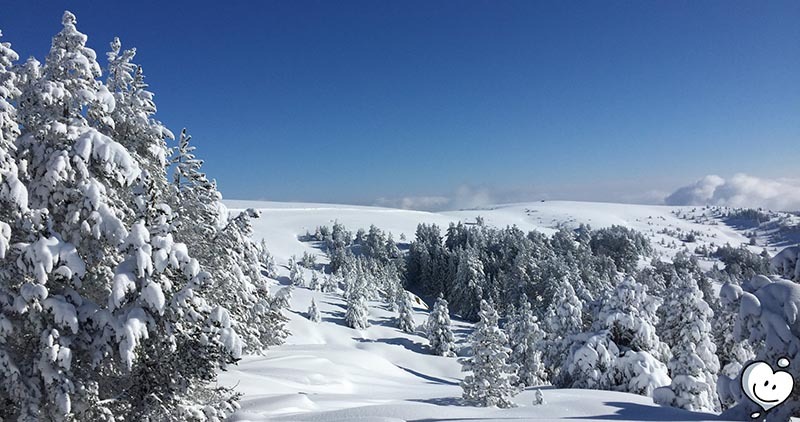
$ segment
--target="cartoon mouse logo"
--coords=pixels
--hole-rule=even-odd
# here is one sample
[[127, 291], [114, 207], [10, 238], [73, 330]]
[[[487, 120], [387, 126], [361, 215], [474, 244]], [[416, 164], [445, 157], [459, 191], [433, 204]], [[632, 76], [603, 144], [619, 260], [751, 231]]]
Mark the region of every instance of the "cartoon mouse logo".
[[[794, 381], [793, 377], [789, 372], [781, 370], [773, 370], [771, 366], [767, 363], [762, 361], [754, 361], [747, 366], [744, 370], [741, 377], [741, 385], [744, 392], [753, 402], [757, 404], [766, 412], [786, 401], [792, 392]], [[790, 361], [786, 357], [778, 359], [777, 366], [780, 368], [788, 368]], [[762, 416], [762, 412], [755, 412], [750, 416], [754, 419]]]

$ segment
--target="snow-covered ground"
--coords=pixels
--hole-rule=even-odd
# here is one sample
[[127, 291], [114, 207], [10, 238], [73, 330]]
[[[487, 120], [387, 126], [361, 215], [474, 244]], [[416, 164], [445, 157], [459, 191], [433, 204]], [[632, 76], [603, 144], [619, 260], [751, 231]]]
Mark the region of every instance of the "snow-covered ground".
[[[244, 394], [242, 409], [233, 420], [376, 421], [539, 420], [567, 419], [588, 420], [702, 420], [716, 417], [656, 406], [649, 397], [607, 391], [543, 389], [546, 405], [532, 406], [534, 391], [529, 389], [515, 398], [520, 407], [509, 409], [487, 409], [464, 405], [460, 400], [461, 366], [456, 359], [427, 354], [427, 341], [421, 333], [407, 334], [393, 327], [395, 314], [376, 301], [370, 303], [370, 327], [360, 332], [344, 325], [345, 304], [340, 296], [299, 288], [293, 292], [288, 325], [291, 335], [284, 345], [272, 349], [264, 356], [249, 356], [219, 378], [222, 385], [237, 387]], [[317, 254], [319, 262], [325, 262], [322, 252], [309, 243], [299, 242], [298, 236], [337, 220], [353, 231], [373, 224], [393, 234], [397, 241], [402, 233], [411, 242], [418, 223], [436, 223], [445, 228], [452, 221], [474, 222], [479, 215], [489, 224], [499, 226], [516, 225], [523, 230], [539, 230], [549, 234], [559, 227], [586, 223], [595, 228], [617, 224], [637, 229], [650, 236], [658, 253], [667, 258], [683, 247], [679, 234], [694, 231], [700, 234], [690, 248], [709, 243], [739, 245], [749, 241], [744, 233], [718, 222], [699, 223], [677, 216], [690, 213], [693, 207], [673, 207], [554, 201], [500, 206], [483, 209], [436, 213], [344, 205], [225, 201], [232, 210], [254, 208], [261, 210], [263, 216], [254, 222], [255, 240], [265, 239], [279, 266], [281, 277], [288, 274], [285, 264], [292, 255], [300, 256], [305, 252]], [[323, 319], [318, 324], [305, 319], [305, 313], [313, 297], [318, 305]], [[454, 320], [454, 331], [461, 346], [470, 330], [470, 325]], [[418, 325], [424, 322], [428, 313], [419, 307], [414, 315]]]

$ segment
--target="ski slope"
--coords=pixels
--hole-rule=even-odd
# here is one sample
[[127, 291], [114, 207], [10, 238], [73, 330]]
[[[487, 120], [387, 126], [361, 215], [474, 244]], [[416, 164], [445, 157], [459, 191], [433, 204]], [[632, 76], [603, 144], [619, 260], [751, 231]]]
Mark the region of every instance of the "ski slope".
[[[339, 295], [298, 288], [293, 293], [288, 313], [290, 336], [284, 345], [272, 349], [264, 356], [247, 356], [237, 366], [220, 375], [221, 385], [234, 386], [243, 393], [242, 408], [232, 420], [329, 421], [422, 421], [529, 420], [713, 420], [716, 415], [692, 413], [654, 405], [651, 398], [631, 394], [603, 391], [542, 388], [546, 404], [533, 406], [534, 389], [528, 389], [515, 398], [518, 407], [510, 409], [477, 408], [462, 403], [459, 383], [463, 376], [457, 359], [429, 355], [422, 331], [409, 335], [394, 328], [394, 313], [378, 302], [370, 302], [370, 327], [360, 332], [344, 325], [345, 303]], [[308, 252], [318, 254], [318, 262], [326, 262], [324, 255], [310, 244], [300, 242], [297, 237], [338, 220], [352, 231], [374, 224], [399, 239], [402, 233], [410, 242], [419, 223], [436, 223], [444, 229], [451, 222], [474, 222], [478, 215], [488, 224], [498, 226], [516, 225], [523, 230], [538, 230], [549, 234], [561, 227], [573, 227], [585, 222], [595, 228], [617, 224], [633, 228], [649, 235], [658, 252], [667, 259], [684, 245], [677, 238], [659, 233], [664, 229], [700, 232], [696, 244], [745, 244], [749, 239], [744, 234], [723, 224], [701, 224], [675, 216], [690, 211], [692, 207], [675, 207], [557, 201], [499, 206], [483, 209], [435, 213], [363, 206], [242, 201], [225, 201], [232, 212], [247, 208], [260, 209], [262, 217], [254, 221], [254, 236], [257, 241], [264, 238], [279, 267], [279, 280], [275, 280], [275, 288], [286, 282], [288, 258]], [[463, 347], [471, 328], [469, 324], [454, 320], [454, 330], [459, 347]], [[306, 319], [305, 313], [314, 297], [323, 321], [317, 324]], [[418, 326], [427, 319], [427, 312], [419, 307], [414, 313]]]

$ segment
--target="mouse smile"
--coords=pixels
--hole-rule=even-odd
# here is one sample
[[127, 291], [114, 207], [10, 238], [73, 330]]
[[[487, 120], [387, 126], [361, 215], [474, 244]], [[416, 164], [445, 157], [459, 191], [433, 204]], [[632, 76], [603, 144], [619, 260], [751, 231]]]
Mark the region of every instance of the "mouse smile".
[[754, 382], [753, 387], [753, 392], [754, 396], [763, 402], [768, 403], [778, 402], [779, 401], [778, 399], [770, 400], [763, 399], [757, 394], [756, 385]]

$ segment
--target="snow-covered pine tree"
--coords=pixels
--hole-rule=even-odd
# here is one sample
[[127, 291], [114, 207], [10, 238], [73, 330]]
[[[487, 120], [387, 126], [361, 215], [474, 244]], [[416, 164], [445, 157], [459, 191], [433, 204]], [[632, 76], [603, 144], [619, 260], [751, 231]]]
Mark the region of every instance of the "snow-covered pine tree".
[[273, 304], [273, 308], [277, 310], [289, 308], [291, 302], [294, 286], [290, 284], [290, 285], [283, 287], [276, 292], [275, 296], [275, 300]]
[[[13, 102], [21, 94], [17, 87], [18, 79], [11, 66], [19, 57], [8, 42], [0, 42], [0, 404], [0, 418], [26, 420], [36, 420], [42, 400], [41, 381], [37, 379], [29, 379], [37, 376], [32, 373], [36, 360], [36, 353], [40, 347], [35, 341], [41, 333], [27, 326], [26, 308], [34, 295], [43, 299], [47, 290], [32, 283], [22, 284], [21, 272], [11, 259], [17, 254], [10, 247], [19, 240], [20, 225], [23, 215], [28, 215], [27, 190], [18, 178], [18, 170], [14, 158], [15, 142], [19, 132], [19, 125]], [[30, 334], [32, 341], [23, 343], [18, 341], [20, 335]], [[34, 311], [41, 311], [41, 303], [36, 299]]]
[[427, 336], [432, 353], [437, 355], [450, 357], [455, 356], [454, 350], [455, 348], [454, 337], [450, 326], [451, 322], [449, 314], [448, 303], [440, 293], [428, 318], [426, 326]]
[[657, 311], [661, 303], [660, 299], [647, 294], [647, 287], [637, 282], [631, 277], [625, 277], [605, 299], [596, 319], [594, 328], [608, 330], [614, 343], [623, 348], [638, 351], [646, 351], [660, 359], [666, 359], [668, 355], [667, 345], [663, 344], [656, 332], [655, 326], [658, 321]]
[[304, 283], [304, 274], [302, 269], [293, 255], [288, 261], [289, 275], [289, 280], [292, 285], [298, 286], [302, 286]]
[[0, 42], [0, 259], [4, 258], [9, 245], [12, 227], [28, 208], [28, 191], [20, 181], [18, 168], [15, 158], [15, 142], [20, 133], [16, 109], [12, 105], [21, 93], [17, 86], [19, 78], [13, 68], [14, 63], [19, 57], [8, 42]]
[[273, 255], [269, 251], [265, 239], [262, 238], [259, 248], [259, 254], [260, 260], [265, 272], [266, 276], [273, 279], [276, 279], [278, 275], [276, 266]]
[[712, 325], [714, 338], [721, 369], [717, 383], [717, 390], [722, 410], [726, 410], [735, 404], [736, 400], [730, 393], [730, 384], [734, 383], [743, 368], [744, 364], [755, 358], [755, 352], [747, 339], [738, 339], [734, 334], [734, 327], [739, 314], [739, 309], [743, 292], [742, 287], [728, 282], [724, 284], [720, 290], [720, 306], [714, 317]]
[[370, 325], [368, 319], [367, 291], [366, 279], [361, 275], [356, 278], [354, 283], [350, 286], [347, 299], [347, 308], [345, 316], [345, 321], [348, 326], [355, 329], [360, 330], [367, 329]]
[[486, 284], [483, 264], [476, 250], [472, 248], [458, 250], [458, 264], [453, 287], [453, 305], [461, 317], [467, 320], [473, 321], [477, 320], [480, 305], [480, 301], [483, 296], [483, 286]]
[[321, 316], [316, 303], [313, 297], [307, 313], [307, 318], [311, 321], [317, 323], [321, 321]]
[[[27, 417], [61, 420], [80, 408], [99, 402], [98, 394], [91, 393], [92, 375], [78, 375], [85, 371], [94, 371], [92, 359], [101, 347], [111, 347], [115, 341], [110, 339], [107, 346], [90, 344], [95, 335], [89, 324], [79, 324], [80, 318], [89, 316], [78, 312], [87, 306], [102, 309], [105, 305], [102, 290], [110, 288], [110, 277], [121, 257], [117, 248], [128, 235], [123, 217], [131, 215], [130, 204], [120, 203], [121, 192], [131, 186], [140, 173], [139, 168], [122, 146], [90, 127], [84, 111], [99, 101], [110, 100], [106, 105], [113, 109], [113, 97], [103, 96], [100, 82], [94, 79], [101, 74], [94, 52], [85, 46], [86, 36], [77, 31], [75, 16], [68, 12], [63, 16], [63, 30], [55, 36], [44, 68], [32, 60], [26, 65], [18, 112], [24, 131], [16, 141], [19, 157], [28, 163], [22, 178], [28, 187], [31, 206], [37, 210], [15, 236], [18, 242], [15, 254], [3, 264], [8, 272], [16, 259], [23, 273], [2, 283], [19, 299], [15, 306], [17, 314], [11, 319], [15, 338], [38, 339], [26, 345], [6, 343], [9, 363], [17, 368], [19, 381], [25, 383], [30, 394], [15, 403], [4, 417]], [[62, 360], [47, 358], [48, 354], [62, 350]], [[93, 357], [79, 362], [71, 357], [88, 354]], [[75, 394], [76, 390], [89, 389], [85, 397]]]
[[[237, 408], [236, 397], [230, 390], [212, 385], [217, 370], [239, 359], [243, 347], [227, 309], [207, 302], [201, 294], [209, 288], [210, 274], [201, 270], [197, 260], [189, 256], [186, 245], [173, 241], [168, 208], [148, 198], [144, 217], [133, 225], [121, 248], [126, 257], [115, 270], [108, 307], [114, 326], [124, 327], [117, 335], [120, 358], [130, 374], [125, 379], [107, 380], [98, 386], [107, 394], [126, 395], [131, 402], [129, 410], [138, 417], [152, 420], [226, 418]], [[112, 400], [108, 406], [112, 413], [117, 414], [127, 408], [115, 406]], [[163, 354], [171, 353], [171, 359], [164, 359]]]
[[338, 289], [339, 282], [337, 280], [334, 274], [328, 273], [325, 277], [324, 281], [321, 288], [323, 292], [328, 293], [335, 293]]
[[202, 171], [203, 161], [194, 156], [195, 147], [190, 143], [191, 139], [184, 128], [180, 135], [179, 144], [170, 161], [174, 167], [171, 201], [177, 217], [174, 222], [176, 240], [189, 244], [203, 269], [211, 273], [213, 286], [210, 290], [208, 300], [212, 303], [229, 309], [235, 326], [242, 337], [248, 352], [257, 353], [263, 352], [269, 346], [281, 343], [286, 334], [283, 325], [286, 319], [276, 310], [267, 288], [267, 283], [262, 274], [258, 246], [253, 242], [251, 219], [260, 217], [256, 210], [248, 209], [232, 217], [221, 201], [222, 196], [215, 185]]
[[[752, 345], [756, 345], [756, 360], [767, 362], [774, 366], [782, 358], [788, 357], [790, 361], [788, 367], [780, 369], [790, 373], [795, 380], [800, 379], [800, 363], [795, 354], [800, 348], [800, 338], [794, 328], [798, 322], [798, 314], [792, 310], [800, 309], [800, 285], [789, 280], [772, 278], [758, 275], [742, 285], [744, 291], [741, 296], [738, 317], [733, 331], [737, 339], [746, 339]], [[752, 412], [763, 412], [762, 408], [748, 398], [742, 390], [740, 379], [738, 377], [729, 386], [728, 396], [737, 401], [737, 405], [720, 415], [727, 420], [749, 420]], [[775, 407], [764, 415], [767, 422], [785, 421], [800, 414], [800, 391], [795, 387], [786, 401]]]
[[316, 270], [312, 270], [312, 274], [311, 279], [309, 285], [309, 289], [314, 290], [319, 290], [320, 286], [319, 274]]
[[404, 332], [409, 333], [414, 333], [416, 329], [415, 323], [413, 317], [413, 310], [411, 301], [404, 289], [399, 298], [399, 314], [397, 320], [397, 327]]
[[111, 137], [127, 148], [153, 186], [154, 192], [166, 192], [168, 183], [166, 172], [168, 151], [165, 139], [174, 139], [174, 135], [160, 122], [153, 117], [157, 111], [152, 92], [148, 91], [141, 66], [131, 63], [136, 53], [136, 49], [121, 50], [121, 41], [116, 37], [111, 44], [111, 51], [107, 53], [108, 61], [106, 84], [115, 101], [115, 107], [105, 117], [97, 119], [102, 132]]
[[[30, 59], [24, 68], [17, 113], [24, 129], [16, 141], [19, 160], [27, 162], [21, 180], [27, 185], [32, 212], [22, 214], [22, 222], [12, 227], [14, 246], [0, 263], [0, 307], [3, 321], [0, 336], [0, 359], [2, 367], [13, 372], [2, 378], [0, 417], [9, 419], [58, 420], [103, 420], [148, 417], [155, 419], [190, 419], [223, 418], [234, 409], [234, 397], [226, 390], [210, 386], [221, 366], [239, 356], [239, 343], [224, 308], [210, 308], [204, 298], [207, 276], [188, 252], [185, 244], [172, 241], [168, 207], [157, 201], [158, 193], [124, 145], [99, 132], [113, 126], [114, 97], [99, 80], [100, 68], [94, 52], [85, 45], [87, 37], [76, 30], [76, 17], [65, 11], [62, 30], [54, 38], [44, 67]], [[6, 190], [0, 199], [11, 198]], [[4, 174], [4, 185], [12, 179]]]
[[400, 277], [394, 265], [390, 265], [383, 266], [383, 295], [391, 311], [397, 311], [402, 299], [402, 297], [405, 293]]
[[209, 245], [216, 234], [226, 223], [227, 216], [221, 208], [221, 195], [217, 190], [214, 182], [208, 179], [206, 175], [201, 171], [203, 161], [197, 158], [194, 152], [196, 148], [190, 144], [192, 137], [183, 129], [180, 134], [178, 145], [174, 150], [170, 162], [173, 168], [173, 186], [175, 193], [172, 204], [177, 214], [175, 224], [178, 228], [177, 234], [180, 239], [190, 245]]
[[570, 336], [583, 331], [583, 307], [572, 286], [566, 278], [561, 278], [554, 287], [554, 296], [546, 313], [544, 321], [546, 328], [546, 334], [543, 359], [551, 380], [555, 379], [563, 363], [570, 345]]
[[210, 244], [204, 251], [205, 264], [211, 266], [215, 284], [208, 299], [213, 303], [230, 309], [238, 331], [245, 342], [245, 350], [251, 353], [262, 353], [267, 347], [281, 344], [287, 335], [284, 325], [286, 318], [272, 303], [276, 300], [269, 294], [267, 281], [262, 274], [257, 245], [252, 241], [252, 230], [251, 219], [260, 217], [258, 211], [251, 209], [246, 209], [227, 221], [226, 225], [216, 233], [213, 243], [217, 247], [218, 253], [214, 254]]
[[541, 389], [536, 389], [535, 391], [535, 395], [534, 400], [532, 404], [535, 405], [541, 405], [546, 404]]
[[462, 371], [472, 371], [461, 383], [464, 399], [479, 406], [490, 407], [496, 406], [503, 408], [516, 406], [511, 400], [520, 390], [516, 374], [517, 366], [508, 362], [511, 351], [508, 347], [506, 334], [499, 328], [497, 311], [486, 301], [482, 300], [480, 304], [479, 320], [471, 337], [472, 351], [472, 356], [464, 359], [462, 365]]
[[604, 301], [599, 311], [592, 331], [573, 336], [561, 376], [557, 380], [557, 385], [568, 388], [586, 388], [615, 390], [650, 396], [655, 388], [666, 385], [670, 382], [666, 365], [661, 361], [667, 359], [669, 351], [656, 334], [655, 325], [657, 321], [656, 311], [660, 302], [657, 298], [648, 295], [646, 287], [629, 276], [620, 282]]
[[[17, 98], [21, 93], [17, 85], [19, 77], [13, 68], [14, 64], [18, 59], [17, 53], [11, 48], [11, 44], [7, 42], [0, 42], [0, 149], [0, 163], [3, 167], [4, 174], [8, 173], [8, 169], [14, 162], [14, 158], [11, 154], [14, 149], [14, 143], [19, 135], [20, 131], [15, 109], [13, 104]], [[2, 32], [0, 32], [0, 37], [2, 37]], [[16, 178], [16, 174], [12, 175]]]
[[703, 295], [696, 282], [690, 275], [673, 281], [668, 298], [664, 305], [667, 309], [663, 337], [669, 341], [672, 346], [672, 357], [668, 365], [672, 381], [671, 385], [659, 388], [654, 391], [653, 395], [655, 403], [697, 411], [720, 411], [720, 405], [716, 391], [716, 380], [719, 370], [719, 362], [715, 353], [716, 347], [712, 341], [711, 320], [713, 313], [710, 307], [703, 299]]
[[542, 352], [540, 348], [545, 336], [532, 312], [527, 295], [523, 294], [520, 300], [521, 306], [513, 315], [508, 327], [509, 345], [512, 351], [509, 362], [517, 365], [517, 377], [521, 386], [538, 386], [546, 383], [547, 377], [542, 360]]

